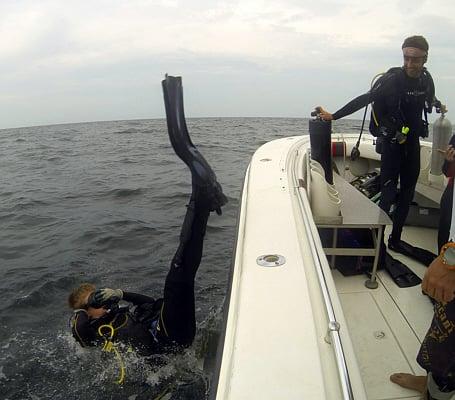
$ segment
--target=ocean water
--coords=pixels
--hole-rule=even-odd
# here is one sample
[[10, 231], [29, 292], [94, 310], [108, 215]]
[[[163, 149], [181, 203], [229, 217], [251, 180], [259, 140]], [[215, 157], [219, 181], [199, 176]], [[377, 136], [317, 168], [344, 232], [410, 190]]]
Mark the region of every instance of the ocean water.
[[[83, 282], [91, 282], [100, 287], [113, 287], [160, 297], [169, 263], [178, 242], [179, 230], [190, 190], [190, 174], [183, 162], [174, 154], [169, 142], [165, 120], [141, 120], [83, 123], [0, 130], [0, 399], [156, 399], [203, 399], [210, 386], [211, 366], [205, 359], [210, 350], [206, 345], [218, 330], [227, 283], [236, 231], [236, 221], [243, 177], [250, 158], [260, 144], [282, 137], [307, 134], [308, 119], [260, 118], [204, 118], [188, 120], [188, 127], [193, 141], [215, 170], [230, 203], [224, 207], [222, 216], [212, 215], [208, 226], [203, 258], [196, 281], [196, 307], [198, 331], [194, 345], [182, 354], [164, 357], [156, 364], [130, 354], [124, 355], [127, 368], [126, 382], [121, 387], [114, 382], [118, 374], [118, 365], [113, 356], [93, 349], [81, 349], [74, 341], [68, 329], [68, 321], [71, 314], [66, 302], [71, 289]], [[334, 132], [359, 132], [360, 121], [344, 120], [334, 124]]]

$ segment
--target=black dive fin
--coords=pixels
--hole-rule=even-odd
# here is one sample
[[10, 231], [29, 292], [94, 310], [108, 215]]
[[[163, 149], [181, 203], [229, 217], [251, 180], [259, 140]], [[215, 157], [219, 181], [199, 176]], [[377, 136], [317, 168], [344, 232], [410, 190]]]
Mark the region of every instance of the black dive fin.
[[411, 258], [421, 263], [426, 266], [429, 266], [433, 260], [437, 257], [437, 255], [425, 249], [413, 246], [410, 244], [402, 240], [395, 244], [389, 241], [389, 246], [388, 246], [390, 250], [398, 252]]
[[162, 83], [167, 121], [168, 131], [171, 143], [176, 153], [185, 163], [190, 169], [192, 176], [193, 184], [199, 187], [206, 192], [209, 199], [209, 204], [210, 210], [214, 210], [221, 215], [221, 207], [226, 204], [228, 200], [223, 193], [220, 185], [217, 181], [215, 173], [205, 159], [192, 142], [188, 132], [184, 113], [183, 98], [183, 90], [181, 77], [166, 76]]
[[404, 264], [399, 261], [395, 259], [387, 253], [385, 259], [385, 269], [389, 274], [395, 283], [401, 288], [410, 287], [418, 285], [421, 283], [421, 279], [411, 270]]

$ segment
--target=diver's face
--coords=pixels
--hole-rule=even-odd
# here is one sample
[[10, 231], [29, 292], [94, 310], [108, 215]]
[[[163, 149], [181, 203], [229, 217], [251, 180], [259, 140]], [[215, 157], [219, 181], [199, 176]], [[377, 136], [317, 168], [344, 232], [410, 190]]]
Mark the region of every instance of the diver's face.
[[103, 308], [98, 308], [88, 307], [87, 309], [87, 313], [91, 319], [96, 319], [100, 318], [106, 314], [107, 312], [107, 310]]
[[403, 59], [404, 61], [403, 66], [406, 73], [409, 77], [413, 78], [417, 78], [421, 75], [425, 63], [427, 58], [426, 52], [420, 49], [411, 47], [407, 47], [403, 49]]

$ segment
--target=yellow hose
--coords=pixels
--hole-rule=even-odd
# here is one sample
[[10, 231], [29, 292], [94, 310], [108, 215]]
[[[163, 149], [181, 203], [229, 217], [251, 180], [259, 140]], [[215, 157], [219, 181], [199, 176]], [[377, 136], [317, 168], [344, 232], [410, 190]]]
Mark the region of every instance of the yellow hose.
[[[120, 370], [119, 379], [115, 382], [120, 385], [124, 382], [126, 374], [126, 368], [120, 353], [116, 347], [112, 340], [115, 332], [115, 328], [110, 324], [101, 325], [98, 329], [98, 334], [103, 337], [105, 341], [102, 350], [108, 352], [113, 352], [118, 361]], [[103, 334], [103, 329], [107, 328], [110, 331], [109, 335]]]

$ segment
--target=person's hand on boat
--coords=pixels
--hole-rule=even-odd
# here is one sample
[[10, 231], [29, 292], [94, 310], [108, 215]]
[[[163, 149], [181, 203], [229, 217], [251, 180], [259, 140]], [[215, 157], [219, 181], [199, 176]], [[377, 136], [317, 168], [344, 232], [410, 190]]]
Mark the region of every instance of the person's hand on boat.
[[439, 103], [436, 107], [436, 112], [439, 113], [446, 114], [448, 111], [447, 106], [441, 103]]
[[333, 116], [330, 112], [326, 111], [323, 107], [319, 106], [315, 108], [317, 112], [317, 116], [323, 120], [325, 121], [329, 121], [333, 120]]
[[428, 295], [437, 301], [446, 303], [455, 299], [455, 271], [447, 269], [446, 265], [443, 263], [443, 259], [440, 254], [429, 266], [422, 282], [422, 290]]

